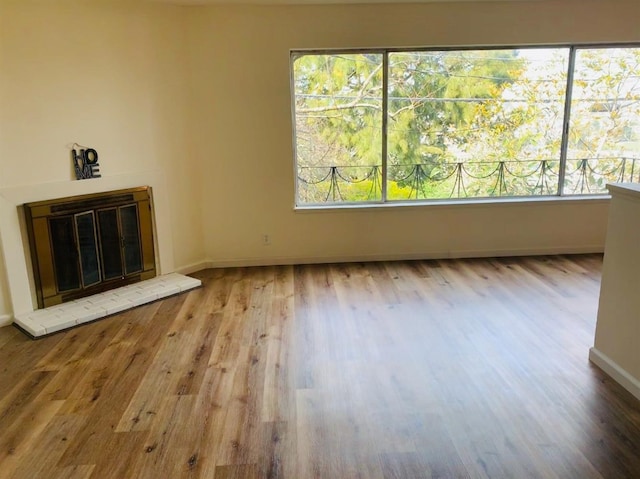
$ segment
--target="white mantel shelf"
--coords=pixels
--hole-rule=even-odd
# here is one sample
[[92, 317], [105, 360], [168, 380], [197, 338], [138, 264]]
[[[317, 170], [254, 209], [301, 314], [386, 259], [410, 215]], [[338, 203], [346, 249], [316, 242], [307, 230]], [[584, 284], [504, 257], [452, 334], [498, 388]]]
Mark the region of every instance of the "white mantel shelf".
[[200, 280], [176, 273], [171, 273], [94, 295], [16, 316], [15, 323], [18, 327], [34, 338], [41, 337], [106, 317], [148, 303], [190, 290], [201, 286]]

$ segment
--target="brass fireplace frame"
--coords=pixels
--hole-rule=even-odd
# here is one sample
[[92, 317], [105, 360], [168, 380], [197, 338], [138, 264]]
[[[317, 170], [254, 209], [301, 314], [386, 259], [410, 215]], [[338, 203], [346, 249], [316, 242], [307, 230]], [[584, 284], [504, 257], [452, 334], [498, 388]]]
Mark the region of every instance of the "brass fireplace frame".
[[[133, 188], [33, 202], [24, 204], [25, 217], [32, 263], [38, 308], [44, 308], [154, 277], [156, 272], [153, 226], [152, 191], [149, 185]], [[57, 280], [54, 257], [54, 241], [52, 237], [52, 220], [83, 215], [92, 215], [92, 220], [97, 221], [98, 214], [108, 210], [124, 208], [133, 208], [136, 213], [140, 261], [140, 267], [135, 271], [128, 273], [124, 267], [121, 276], [108, 278], [102, 277], [103, 271], [98, 271], [101, 281], [84, 287], [84, 280], [80, 281], [79, 287], [63, 291]], [[76, 268], [81, 269], [77, 230], [70, 246], [72, 255], [76, 254]], [[103, 265], [103, 248], [94, 223], [95, 248]], [[124, 248], [124, 238], [122, 238], [122, 248]]]

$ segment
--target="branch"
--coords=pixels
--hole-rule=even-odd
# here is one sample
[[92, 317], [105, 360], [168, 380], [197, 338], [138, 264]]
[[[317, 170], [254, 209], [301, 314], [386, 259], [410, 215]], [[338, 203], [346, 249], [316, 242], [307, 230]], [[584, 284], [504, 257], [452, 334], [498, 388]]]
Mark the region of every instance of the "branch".
[[377, 105], [366, 103], [358, 103], [357, 100], [349, 103], [341, 105], [328, 106], [324, 107], [302, 108], [297, 109], [296, 113], [300, 114], [313, 113], [325, 112], [343, 110], [361, 107], [364, 108], [370, 108], [378, 110], [382, 110], [382, 107]]
[[383, 65], [379, 64], [365, 79], [362, 86], [354, 99], [350, 102], [343, 105], [323, 107], [307, 108], [302, 108], [297, 110], [296, 113], [313, 113], [348, 109], [356, 107], [363, 107], [374, 108], [380, 110], [381, 107], [366, 103], [360, 103], [363, 99], [368, 91], [368, 86], [371, 82], [377, 73], [381, 70]]

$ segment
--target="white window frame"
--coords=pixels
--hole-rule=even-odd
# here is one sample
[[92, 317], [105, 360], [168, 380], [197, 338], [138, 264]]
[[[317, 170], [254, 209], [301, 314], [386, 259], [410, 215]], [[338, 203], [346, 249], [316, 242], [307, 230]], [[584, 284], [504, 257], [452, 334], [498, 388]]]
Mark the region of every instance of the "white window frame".
[[[565, 184], [567, 156], [569, 142], [572, 96], [573, 92], [576, 54], [579, 50], [618, 48], [640, 48], [640, 43], [590, 43], [585, 44], [522, 45], [462, 46], [449, 47], [405, 48], [294, 50], [290, 51], [290, 75], [293, 149], [294, 155], [294, 205], [296, 209], [329, 209], [349, 207], [395, 206], [404, 205], [484, 203], [502, 203], [527, 201], [572, 200], [601, 199], [609, 197], [608, 193], [567, 194], [564, 190]], [[420, 199], [387, 199], [388, 145], [388, 92], [389, 54], [398, 52], [459, 51], [468, 51], [554, 49], [568, 49], [567, 83], [565, 88], [563, 125], [561, 138], [557, 194], [510, 196], [432, 198]], [[383, 63], [382, 96], [382, 109], [381, 200], [351, 201], [329, 201], [317, 203], [299, 202], [299, 181], [295, 106], [296, 101], [294, 63], [299, 57], [309, 55], [338, 55], [340, 54], [381, 54]]]

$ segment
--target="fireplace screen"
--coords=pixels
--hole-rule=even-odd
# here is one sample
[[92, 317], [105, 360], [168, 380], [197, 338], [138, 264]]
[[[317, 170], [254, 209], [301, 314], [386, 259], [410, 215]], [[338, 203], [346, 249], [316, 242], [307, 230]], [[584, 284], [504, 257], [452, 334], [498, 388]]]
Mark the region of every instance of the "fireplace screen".
[[150, 189], [146, 187], [24, 204], [38, 303], [41, 308], [156, 276], [153, 240]]

